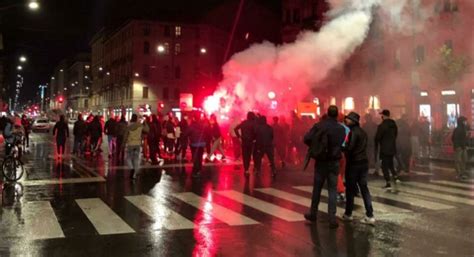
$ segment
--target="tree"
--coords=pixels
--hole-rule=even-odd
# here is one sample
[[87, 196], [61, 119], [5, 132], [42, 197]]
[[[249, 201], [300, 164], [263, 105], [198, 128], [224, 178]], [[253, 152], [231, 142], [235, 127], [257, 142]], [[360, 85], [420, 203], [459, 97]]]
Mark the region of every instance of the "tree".
[[441, 82], [443, 82], [447, 85], [452, 85], [458, 82], [462, 79], [465, 74], [469, 72], [471, 62], [469, 58], [465, 56], [456, 56], [452, 48], [445, 44], [438, 50], [438, 60], [435, 64], [433, 75], [437, 79]]

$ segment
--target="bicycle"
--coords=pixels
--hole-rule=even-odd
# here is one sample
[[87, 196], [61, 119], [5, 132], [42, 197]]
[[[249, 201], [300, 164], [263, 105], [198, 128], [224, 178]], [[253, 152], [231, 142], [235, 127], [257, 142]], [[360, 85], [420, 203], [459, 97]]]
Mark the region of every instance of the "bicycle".
[[21, 160], [22, 154], [22, 139], [21, 135], [15, 135], [15, 138], [13, 146], [9, 155], [4, 158], [2, 165], [2, 172], [7, 181], [13, 182], [17, 181], [21, 179], [25, 171], [23, 164]]

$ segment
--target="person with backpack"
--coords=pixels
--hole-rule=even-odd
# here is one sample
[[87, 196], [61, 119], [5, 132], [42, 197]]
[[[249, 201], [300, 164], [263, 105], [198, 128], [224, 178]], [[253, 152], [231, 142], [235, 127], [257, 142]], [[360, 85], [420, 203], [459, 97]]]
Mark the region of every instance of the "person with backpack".
[[378, 126], [375, 138], [375, 154], [379, 153], [378, 154], [382, 162], [382, 170], [386, 184], [383, 188], [386, 189], [391, 189], [391, 175], [396, 183], [399, 181], [398, 175], [394, 167], [394, 158], [397, 152], [396, 146], [396, 142], [398, 133], [398, 128], [394, 120], [390, 118], [390, 110], [384, 110], [380, 113], [382, 116], [382, 123]]
[[364, 203], [366, 211], [366, 216], [360, 221], [365, 224], [375, 224], [375, 219], [373, 214], [373, 210], [370, 192], [368, 188], [367, 178], [368, 176], [369, 164], [367, 151], [368, 139], [367, 133], [359, 126], [360, 115], [354, 112], [350, 112], [345, 118], [345, 123], [350, 129], [349, 139], [345, 149], [346, 161], [345, 182], [346, 180], [346, 206], [344, 215], [342, 216], [343, 220], [349, 221], [353, 220], [352, 214], [354, 207], [354, 198], [356, 195], [359, 187]]
[[339, 168], [339, 162], [342, 157], [342, 146], [345, 139], [345, 129], [337, 120], [339, 112], [337, 106], [330, 106], [327, 111], [327, 118], [314, 125], [311, 129], [304, 137], [304, 143], [309, 146], [308, 155], [315, 160], [315, 172], [314, 181], [310, 211], [304, 215], [305, 219], [312, 222], [316, 222], [321, 193], [325, 181], [328, 182], [329, 199], [328, 204], [329, 224], [330, 228], [337, 228], [338, 224], [336, 218], [337, 192], [337, 184]]
[[254, 145], [256, 137], [256, 123], [255, 125], [256, 115], [252, 112], [247, 112], [247, 119], [235, 127], [234, 131], [239, 139], [241, 140], [244, 171], [245, 175], [249, 175], [249, 169], [250, 165], [251, 157], [254, 151]]

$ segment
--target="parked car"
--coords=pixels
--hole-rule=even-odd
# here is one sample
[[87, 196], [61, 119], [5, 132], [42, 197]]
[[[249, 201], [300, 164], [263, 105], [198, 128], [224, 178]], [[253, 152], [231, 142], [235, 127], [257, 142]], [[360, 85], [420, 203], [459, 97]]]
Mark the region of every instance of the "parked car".
[[32, 126], [32, 131], [35, 132], [44, 132], [49, 133], [51, 129], [52, 131], [52, 126], [49, 120], [44, 118], [40, 118], [36, 120], [35, 120]]

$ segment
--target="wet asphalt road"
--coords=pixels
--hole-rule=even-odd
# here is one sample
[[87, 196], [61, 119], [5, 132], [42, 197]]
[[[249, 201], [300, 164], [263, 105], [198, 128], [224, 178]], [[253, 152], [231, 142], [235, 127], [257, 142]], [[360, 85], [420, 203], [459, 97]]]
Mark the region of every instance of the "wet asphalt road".
[[[385, 192], [380, 189], [383, 183], [381, 177], [371, 177], [370, 185], [377, 222], [374, 227], [361, 224], [357, 219], [350, 223], [339, 220], [340, 228], [331, 231], [327, 224], [326, 207], [322, 203], [317, 224], [304, 222], [302, 214], [309, 209], [313, 172], [303, 172], [294, 167], [280, 169], [276, 178], [272, 180], [269, 170], [246, 178], [237, 162], [206, 164], [202, 179], [191, 179], [189, 165], [166, 163], [162, 168], [147, 164], [142, 167], [144, 175], [134, 182], [129, 179], [129, 171], [124, 165], [109, 161], [106, 155], [93, 158], [79, 158], [68, 155], [61, 161], [55, 158], [51, 136], [36, 133], [33, 137], [34, 144], [26, 158], [27, 175], [17, 184], [2, 184], [2, 207], [0, 211], [0, 256], [225, 256], [470, 256], [474, 256], [474, 180], [462, 182], [456, 180], [452, 164], [429, 163], [414, 168], [414, 172], [403, 176], [396, 192]], [[355, 217], [362, 218], [365, 210], [357, 199]], [[322, 202], [327, 204], [327, 198], [323, 192]], [[343, 215], [340, 208], [337, 216]]]

